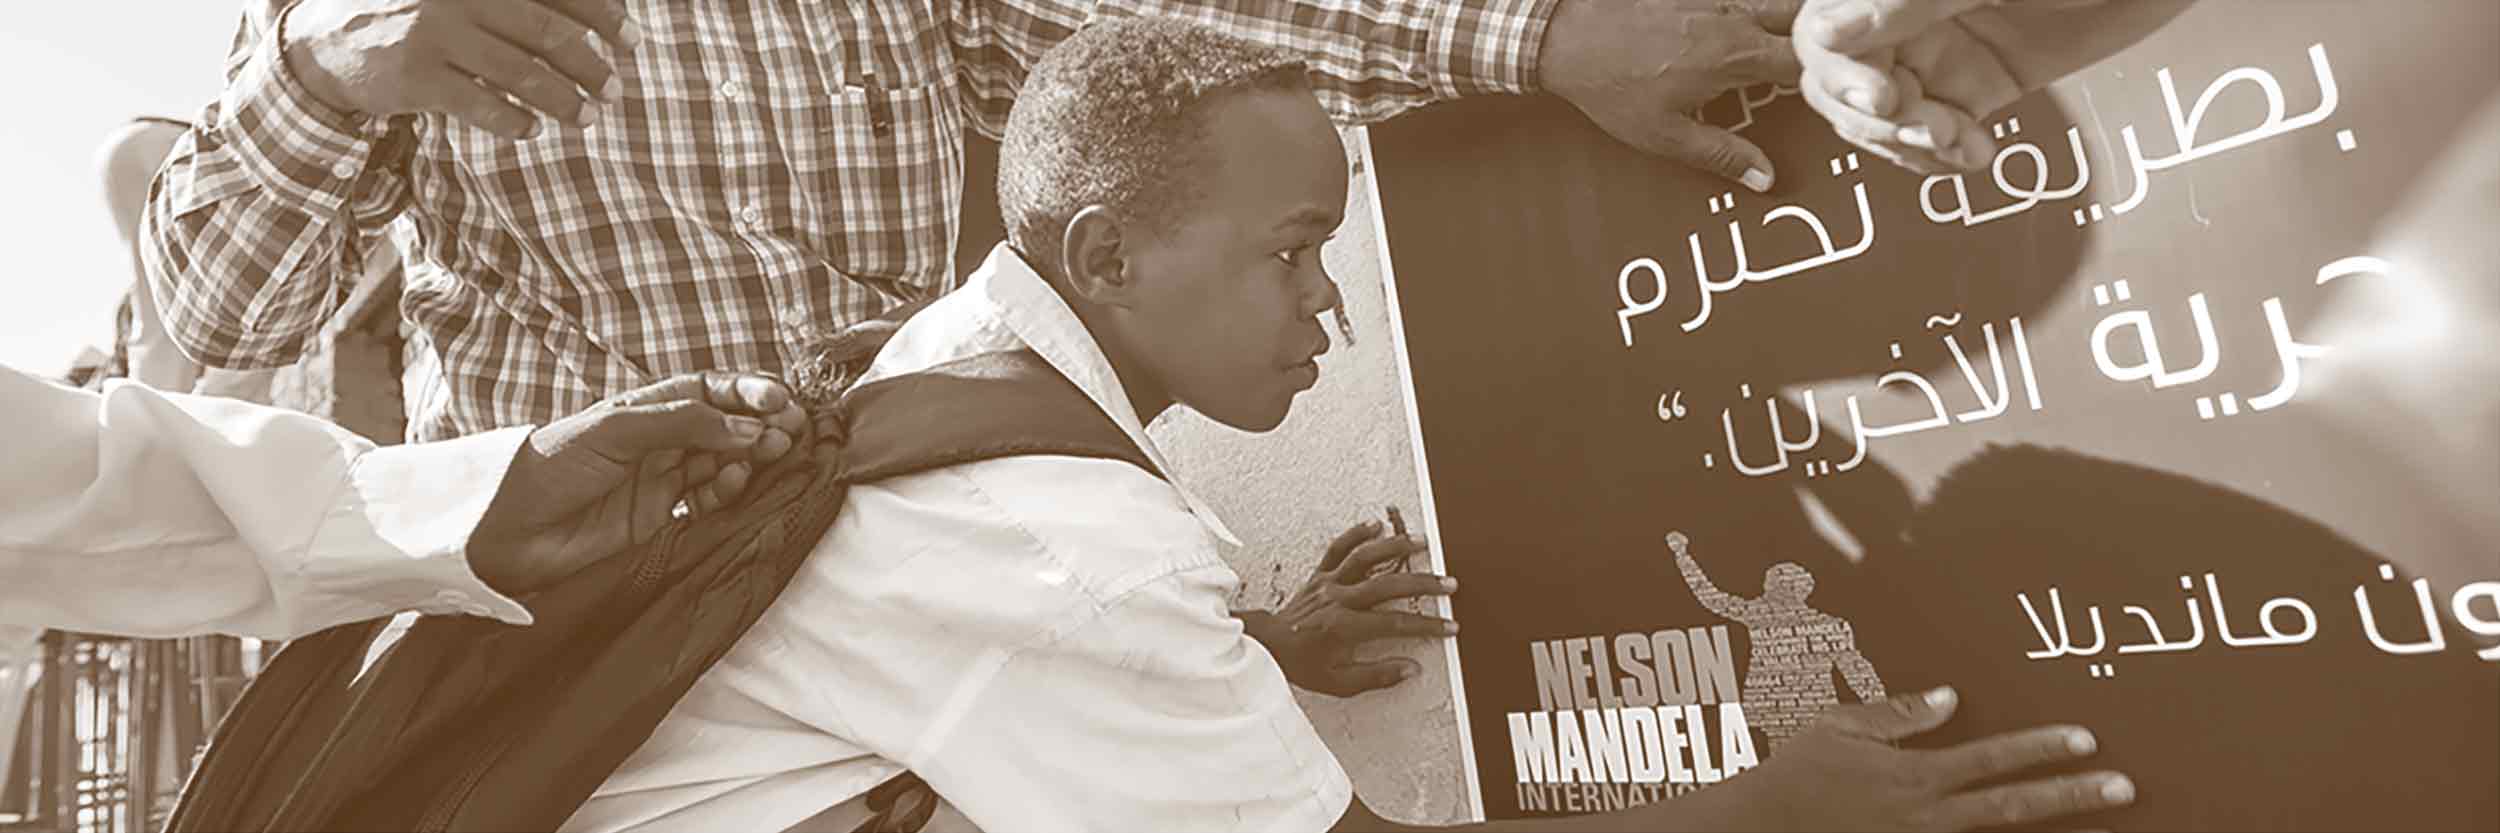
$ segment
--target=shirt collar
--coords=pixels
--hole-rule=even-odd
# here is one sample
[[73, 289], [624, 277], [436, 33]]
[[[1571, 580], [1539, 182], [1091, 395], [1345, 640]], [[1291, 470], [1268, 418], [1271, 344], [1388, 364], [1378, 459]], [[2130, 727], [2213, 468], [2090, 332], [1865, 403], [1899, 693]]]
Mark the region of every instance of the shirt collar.
[[1151, 438], [1105, 354], [1076, 314], [1036, 271], [1005, 243], [1000, 243], [960, 289], [928, 307], [898, 331], [869, 374], [868, 379], [915, 370], [967, 355], [1028, 347], [1081, 390], [1105, 414], [1114, 421], [1179, 494], [1188, 509], [1218, 539], [1238, 548], [1241, 542], [1202, 499], [1175, 477], [1169, 462]]

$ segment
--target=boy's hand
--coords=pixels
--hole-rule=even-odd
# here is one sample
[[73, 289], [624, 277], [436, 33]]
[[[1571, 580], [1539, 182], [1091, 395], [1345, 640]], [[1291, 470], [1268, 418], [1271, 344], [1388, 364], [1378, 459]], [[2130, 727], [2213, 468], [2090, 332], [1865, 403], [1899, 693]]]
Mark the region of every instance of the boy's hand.
[[1378, 521], [1353, 526], [1333, 541], [1311, 578], [1275, 612], [1241, 612], [1247, 633], [1266, 647], [1292, 684], [1305, 689], [1343, 698], [1397, 684], [1421, 671], [1414, 661], [1402, 658], [1357, 661], [1358, 649], [1375, 640], [1442, 637], [1456, 634], [1457, 623], [1437, 617], [1373, 609], [1391, 600], [1450, 594], [1456, 588], [1455, 578], [1395, 570], [1373, 575], [1375, 570], [1426, 549], [1421, 538], [1382, 536]]

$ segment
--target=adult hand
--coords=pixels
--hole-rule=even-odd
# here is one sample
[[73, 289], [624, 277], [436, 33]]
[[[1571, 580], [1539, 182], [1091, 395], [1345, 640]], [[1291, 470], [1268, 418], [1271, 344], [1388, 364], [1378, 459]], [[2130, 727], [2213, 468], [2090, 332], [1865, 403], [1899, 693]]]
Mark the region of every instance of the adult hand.
[[549, 585], [594, 562], [650, 540], [670, 519], [681, 501], [700, 513], [727, 505], [743, 493], [752, 471], [787, 454], [806, 430], [807, 418], [784, 386], [771, 378], [748, 374], [710, 373], [680, 376], [619, 395], [534, 431], [518, 452], [472, 537], [468, 553], [473, 571], [497, 591], [514, 594]]
[[1852, 144], [1923, 174], [1976, 170], [1990, 164], [1997, 148], [1981, 120], [2030, 93], [2134, 43], [2183, 10], [2191, 0], [1808, 0], [1796, 23], [1794, 46], [1803, 71], [1800, 89], [1809, 104]]
[[639, 30], [619, 0], [304, 0], [286, 11], [281, 27], [285, 64], [317, 101], [341, 113], [385, 116], [409, 113], [442, 113], [511, 140], [537, 133], [540, 115], [568, 124], [588, 125], [597, 115], [599, 101], [613, 101], [621, 90], [614, 76], [613, 56], [638, 44]]
[[1333, 541], [1311, 578], [1274, 613], [1256, 612], [1242, 614], [1247, 632], [1265, 646], [1294, 686], [1342, 698], [1397, 684], [1421, 671], [1413, 661], [1401, 658], [1366, 661], [1355, 659], [1359, 649], [1377, 639], [1446, 637], [1457, 633], [1457, 623], [1441, 618], [1373, 608], [1396, 599], [1446, 595], [1455, 590], [1455, 579], [1432, 574], [1391, 571], [1373, 575], [1375, 570], [1426, 549], [1420, 538], [1381, 535], [1381, 525], [1375, 521], [1353, 526]]
[[1798, 22], [1795, 47], [1804, 71], [1799, 88], [1811, 106], [1828, 120], [1844, 140], [1922, 174], [1976, 169], [1989, 163], [1995, 148], [1979, 119], [2019, 99], [2025, 88], [1981, 33], [2011, 30], [1995, 0], [1809, 0]]
[[1599, 126], [1628, 144], [1763, 191], [1771, 187], [1775, 171], [1761, 149], [1731, 131], [1703, 124], [1689, 114], [1727, 91], [1762, 83], [1794, 84], [1800, 75], [1796, 55], [1785, 36], [1802, 0], [1559, 0], [1540, 47], [1540, 86], [1572, 102]]
[[1994, 736], [1939, 750], [1903, 750], [1891, 744], [1938, 727], [1953, 715], [1959, 700], [1948, 687], [1918, 695], [1902, 695], [1884, 702], [1835, 706], [1756, 769], [1728, 782], [1726, 786], [1746, 785], [1745, 803], [1775, 815], [1765, 821], [1773, 829], [1956, 830], [2026, 824], [2132, 803], [2134, 784], [2114, 771], [1995, 783], [2025, 770], [2085, 757], [2096, 751], [2096, 739], [2080, 727], [2044, 727]]

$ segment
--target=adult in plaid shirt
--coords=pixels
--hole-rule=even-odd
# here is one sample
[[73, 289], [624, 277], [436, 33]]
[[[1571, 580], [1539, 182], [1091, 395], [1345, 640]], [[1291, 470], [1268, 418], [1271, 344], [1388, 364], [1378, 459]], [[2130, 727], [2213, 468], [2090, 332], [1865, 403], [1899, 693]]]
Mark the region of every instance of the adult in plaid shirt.
[[1681, 115], [1730, 87], [1798, 76], [1784, 33], [1800, 0], [793, 0], [252, 0], [231, 54], [228, 86], [176, 148], [149, 196], [146, 263], [165, 318], [183, 351], [213, 367], [263, 367], [291, 362], [342, 295], [342, 281], [395, 218], [413, 226], [403, 310], [440, 374], [433, 390], [412, 394], [411, 438], [428, 441], [554, 418], [659, 377], [708, 369], [782, 371], [792, 334], [837, 327], [949, 288], [963, 181], [963, 130], [997, 136], [1029, 63], [1092, 16], [1171, 14], [1308, 55], [1324, 105], [1342, 122], [1372, 121], [1438, 98], [1544, 90], [1564, 95], [1623, 140], [1767, 188], [1770, 165], [1750, 143]]

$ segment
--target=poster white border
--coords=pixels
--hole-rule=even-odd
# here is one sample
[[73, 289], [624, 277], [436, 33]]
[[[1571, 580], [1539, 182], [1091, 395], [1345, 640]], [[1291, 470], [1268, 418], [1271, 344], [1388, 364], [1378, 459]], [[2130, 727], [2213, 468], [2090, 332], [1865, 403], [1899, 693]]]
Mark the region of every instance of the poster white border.
[[[1374, 237], [1378, 246], [1378, 257], [1399, 381], [1413, 452], [1432, 573], [1448, 574], [1427, 453], [1422, 433], [1395, 269], [1393, 264], [1378, 183], [1379, 169], [1374, 158], [1368, 128], [1359, 128], [1361, 157]], [[1473, 732], [1457, 641], [1455, 637], [1445, 640], [1445, 656], [1464, 779], [1469, 822], [1485, 821], [1481, 779], [1473, 744]], [[1454, 618], [1451, 599], [1437, 596], [1439, 616]]]

